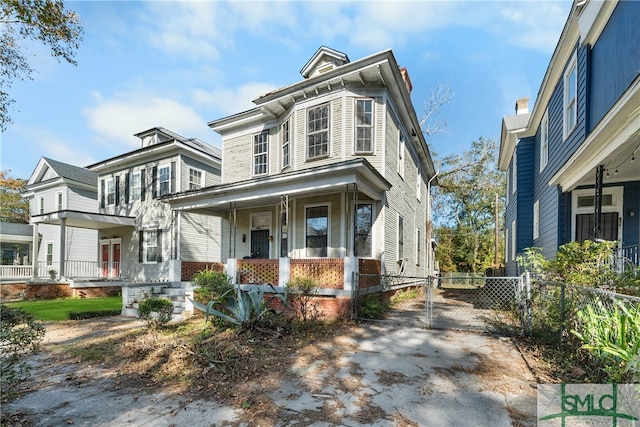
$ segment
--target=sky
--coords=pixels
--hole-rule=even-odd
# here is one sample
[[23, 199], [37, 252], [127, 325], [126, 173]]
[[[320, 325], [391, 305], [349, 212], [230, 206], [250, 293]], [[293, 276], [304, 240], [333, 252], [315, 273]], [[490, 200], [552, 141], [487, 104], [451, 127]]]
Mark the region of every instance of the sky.
[[55, 60], [41, 44], [23, 43], [27, 57], [34, 71], [32, 80], [14, 82], [9, 95], [16, 101], [10, 114], [13, 122], [1, 136], [0, 168], [14, 178], [29, 179], [41, 156], [83, 167], [139, 148], [140, 140], [133, 135], [154, 127], [163, 127], [188, 138], [197, 138], [221, 148], [221, 139], [206, 123], [253, 108], [252, 101], [267, 92], [302, 80], [300, 70], [322, 45], [347, 54], [351, 62], [390, 48], [400, 67], [407, 67], [413, 85], [412, 102], [419, 118], [424, 116], [426, 102], [438, 86], [448, 87], [452, 95], [437, 117], [445, 131], [427, 139], [437, 158], [465, 150], [479, 137], [499, 140], [502, 116], [515, 114], [515, 100], [528, 97], [530, 110], [571, 7], [571, 1], [495, 1], [483, 0], [461, 1], [233, 1], [66, 1], [64, 6], [79, 14], [85, 32], [76, 56], [77, 66]]

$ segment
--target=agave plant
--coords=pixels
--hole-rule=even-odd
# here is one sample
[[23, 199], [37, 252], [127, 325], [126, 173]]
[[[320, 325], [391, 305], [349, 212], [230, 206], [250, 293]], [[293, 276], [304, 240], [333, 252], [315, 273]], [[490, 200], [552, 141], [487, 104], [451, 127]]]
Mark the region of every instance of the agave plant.
[[[288, 303], [288, 297], [286, 289], [284, 293], [278, 293], [276, 289], [271, 285], [269, 285], [273, 291], [272, 295], [265, 300], [265, 294], [264, 287], [253, 287], [248, 290], [244, 290], [239, 287], [236, 290], [235, 295], [231, 295], [231, 290], [221, 296], [220, 300], [211, 300], [207, 305], [190, 299], [196, 309], [204, 312], [208, 321], [209, 315], [213, 315], [244, 329], [249, 329], [258, 323], [262, 323], [266, 321], [269, 316], [281, 314], [282, 313], [271, 307], [271, 301], [276, 300], [281, 302], [282, 306], [286, 307]], [[223, 302], [224, 312], [213, 307], [219, 304]]]

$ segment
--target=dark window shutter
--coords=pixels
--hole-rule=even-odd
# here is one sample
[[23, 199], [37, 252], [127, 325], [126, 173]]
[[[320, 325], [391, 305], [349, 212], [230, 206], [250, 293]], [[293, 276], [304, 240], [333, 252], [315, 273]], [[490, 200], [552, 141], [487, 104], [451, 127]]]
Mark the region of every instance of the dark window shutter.
[[120, 197], [120, 177], [119, 175], [115, 177], [115, 205], [117, 206], [119, 205]]
[[100, 205], [101, 209], [104, 209], [105, 207], [105, 181], [106, 180], [102, 179], [100, 189], [101, 189], [100, 193]]
[[139, 231], [139, 245], [138, 249], [139, 249], [138, 253], [139, 257], [139, 263], [144, 263], [143, 256], [144, 233], [143, 231]]
[[145, 173], [145, 169], [144, 169], [142, 170], [141, 171], [141, 178], [140, 176], [141, 184], [141, 200], [144, 201], [145, 199], [146, 188]]
[[157, 257], [156, 261], [158, 262], [162, 262], [162, 230], [158, 228], [157, 233]]
[[174, 160], [172, 163], [171, 161], [170, 172], [170, 191], [172, 194], [176, 192], [176, 181], [175, 177], [176, 163]]
[[157, 196], [157, 166], [154, 166], [152, 169], [152, 198], [154, 198], [154, 200]]
[[125, 198], [124, 203], [127, 204], [129, 203], [130, 193], [130, 174], [126, 172], [124, 180], [124, 190]]

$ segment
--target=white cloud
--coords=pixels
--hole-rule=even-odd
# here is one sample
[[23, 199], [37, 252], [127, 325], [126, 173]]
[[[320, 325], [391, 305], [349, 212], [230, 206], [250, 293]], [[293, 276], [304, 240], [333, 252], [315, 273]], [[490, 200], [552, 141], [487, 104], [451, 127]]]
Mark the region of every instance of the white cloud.
[[91, 150], [83, 150], [79, 149], [79, 142], [67, 140], [66, 138], [62, 137], [47, 129], [37, 128], [22, 128], [21, 131], [26, 139], [31, 141], [31, 143], [25, 141], [25, 145], [35, 146], [39, 155], [43, 157], [48, 157], [63, 162], [78, 166], [85, 166], [95, 162], [95, 160], [90, 154]]
[[236, 88], [226, 88], [209, 91], [201, 89], [194, 91], [193, 98], [195, 103], [204, 106], [208, 109], [214, 109], [226, 115], [229, 115], [248, 110], [255, 107], [253, 100], [277, 88], [276, 85], [265, 83], [255, 82], [251, 82], [242, 85]]
[[550, 54], [554, 49], [559, 38], [563, 25], [567, 18], [571, 2], [514, 2], [501, 9], [500, 13], [508, 25], [505, 27], [510, 29], [507, 40], [510, 44]]
[[84, 113], [88, 120], [88, 127], [97, 133], [98, 140], [110, 144], [118, 144], [122, 146], [117, 152], [122, 152], [138, 148], [139, 141], [132, 135], [153, 127], [164, 127], [186, 137], [197, 137], [205, 140], [212, 135], [206, 125], [206, 121], [190, 107], [182, 104], [175, 100], [163, 97], [156, 94], [139, 91], [119, 94], [110, 99], [104, 99], [102, 95], [94, 92], [95, 105], [84, 109]]

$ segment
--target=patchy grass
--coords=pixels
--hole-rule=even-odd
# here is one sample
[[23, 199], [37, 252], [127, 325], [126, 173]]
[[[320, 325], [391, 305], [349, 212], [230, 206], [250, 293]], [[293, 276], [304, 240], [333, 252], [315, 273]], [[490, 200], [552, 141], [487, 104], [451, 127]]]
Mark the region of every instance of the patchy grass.
[[6, 305], [13, 307], [20, 308], [31, 314], [38, 319], [46, 321], [57, 321], [68, 320], [70, 313], [76, 313], [120, 310], [122, 306], [122, 296], [114, 296], [112, 297], [90, 298], [68, 298], [48, 300], [23, 301], [6, 303]]

